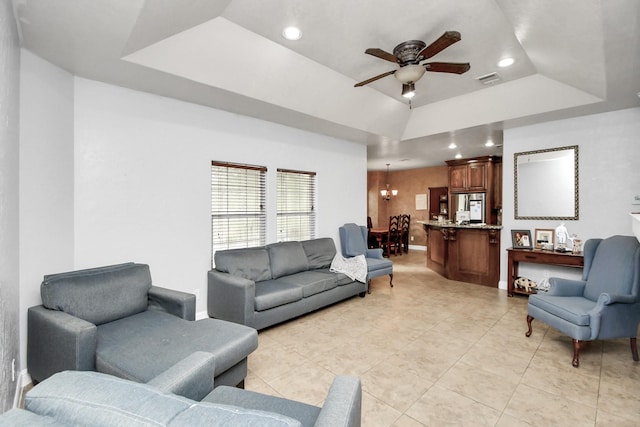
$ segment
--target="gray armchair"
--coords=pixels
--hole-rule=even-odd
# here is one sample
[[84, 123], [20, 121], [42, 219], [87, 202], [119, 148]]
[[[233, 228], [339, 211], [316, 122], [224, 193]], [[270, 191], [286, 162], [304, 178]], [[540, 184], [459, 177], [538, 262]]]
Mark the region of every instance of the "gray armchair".
[[367, 262], [367, 292], [370, 292], [369, 283], [372, 278], [383, 276], [388, 274], [390, 277], [390, 286], [393, 287], [393, 262], [384, 258], [382, 254], [383, 250], [379, 248], [373, 249], [368, 249], [367, 241], [368, 233], [367, 227], [358, 225], [353, 223], [347, 223], [339, 228], [339, 233], [341, 244], [341, 249], [343, 257], [352, 257], [364, 254]]
[[538, 319], [572, 338], [574, 347], [573, 366], [578, 368], [581, 343], [586, 340], [600, 340], [618, 338], [629, 338], [633, 360], [639, 361], [636, 338], [640, 316], [640, 244], [636, 238], [628, 236], [614, 236], [606, 239], [591, 239], [586, 242], [584, 248], [584, 267], [582, 280], [571, 280], [556, 278], [550, 279], [550, 288], [548, 292], [540, 292], [529, 297], [527, 318], [528, 330], [525, 335], [529, 337], [532, 332], [532, 319]]
[[[259, 345], [255, 328], [210, 318], [195, 321], [195, 295], [153, 286], [148, 265], [131, 263], [109, 266], [45, 276], [41, 286], [42, 305], [28, 308], [28, 325], [27, 364], [31, 376], [37, 383], [63, 370], [84, 370], [101, 372], [142, 383], [155, 382], [177, 392], [187, 389], [166, 385], [182, 374], [191, 375], [195, 382], [200, 378], [207, 384], [241, 386], [247, 373], [247, 357]], [[211, 365], [201, 353], [211, 354], [215, 360], [215, 372], [210, 373]], [[202, 366], [197, 372], [188, 372], [196, 366]]]

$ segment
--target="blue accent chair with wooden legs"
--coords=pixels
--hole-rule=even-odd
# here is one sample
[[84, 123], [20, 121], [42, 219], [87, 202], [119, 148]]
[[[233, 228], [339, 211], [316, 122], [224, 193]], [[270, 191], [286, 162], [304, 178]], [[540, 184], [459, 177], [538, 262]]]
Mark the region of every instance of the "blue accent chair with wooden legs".
[[372, 278], [388, 275], [390, 276], [390, 286], [393, 287], [393, 265], [392, 261], [384, 258], [382, 254], [382, 249], [378, 248], [374, 249], [368, 249], [368, 231], [367, 227], [358, 225], [354, 223], [347, 223], [339, 228], [339, 234], [340, 238], [342, 255], [345, 257], [354, 257], [360, 255], [364, 255], [367, 263], [367, 292], [370, 293], [369, 283]]
[[636, 341], [638, 326], [640, 322], [640, 244], [634, 236], [615, 236], [604, 239], [591, 239], [586, 242], [584, 248], [584, 267], [582, 280], [571, 280], [551, 277], [549, 291], [529, 296], [527, 321], [528, 325], [527, 338], [532, 334], [532, 319], [538, 319], [572, 338], [574, 347], [573, 366], [579, 367], [579, 354], [583, 341], [629, 338], [633, 360], [639, 361]]

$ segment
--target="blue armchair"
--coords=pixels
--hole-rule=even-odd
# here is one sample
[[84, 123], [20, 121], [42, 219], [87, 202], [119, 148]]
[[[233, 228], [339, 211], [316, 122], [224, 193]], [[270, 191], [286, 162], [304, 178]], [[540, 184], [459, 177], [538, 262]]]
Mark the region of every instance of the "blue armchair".
[[618, 338], [630, 338], [630, 344], [633, 360], [639, 361], [636, 341], [638, 326], [640, 322], [640, 244], [634, 236], [615, 236], [605, 239], [591, 239], [586, 242], [584, 248], [584, 267], [582, 280], [570, 280], [558, 278], [551, 278], [549, 292], [535, 294], [529, 297], [527, 318], [528, 330], [525, 335], [529, 337], [532, 332], [531, 321], [536, 318], [567, 335], [573, 339], [574, 353], [572, 365], [578, 368], [581, 343], [586, 340], [600, 340]]
[[388, 274], [390, 277], [390, 286], [393, 287], [393, 262], [384, 258], [382, 254], [382, 249], [378, 248], [374, 249], [368, 249], [367, 244], [368, 231], [367, 227], [358, 225], [353, 223], [347, 223], [339, 228], [342, 255], [345, 257], [352, 257], [360, 255], [364, 255], [367, 262], [367, 292], [370, 294], [369, 283], [372, 278], [383, 276]]

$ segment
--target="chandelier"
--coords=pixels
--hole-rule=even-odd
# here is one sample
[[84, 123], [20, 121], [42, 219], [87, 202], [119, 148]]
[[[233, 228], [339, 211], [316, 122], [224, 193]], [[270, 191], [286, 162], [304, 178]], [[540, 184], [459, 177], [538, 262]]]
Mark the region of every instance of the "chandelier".
[[386, 189], [381, 190], [380, 192], [384, 201], [389, 201], [393, 195], [394, 198], [398, 194], [398, 190], [394, 189], [390, 190], [389, 179], [389, 168], [390, 164], [388, 163], [386, 164], [387, 168], [387, 180]]

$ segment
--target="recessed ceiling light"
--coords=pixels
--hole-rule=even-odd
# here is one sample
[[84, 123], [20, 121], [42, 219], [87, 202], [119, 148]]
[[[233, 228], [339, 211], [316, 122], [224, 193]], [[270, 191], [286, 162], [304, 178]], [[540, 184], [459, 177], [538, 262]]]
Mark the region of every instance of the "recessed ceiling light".
[[456, 144], [452, 142], [452, 143], [449, 144], [448, 148], [450, 149], [454, 149], [458, 146]]
[[289, 26], [284, 29], [282, 33], [284, 37], [288, 40], [298, 40], [301, 38], [302, 34], [300, 29], [296, 27], [292, 26]]
[[514, 59], [509, 57], [510, 58], [505, 58], [499, 61], [497, 65], [502, 68], [505, 67], [511, 66], [515, 61]]
[[458, 159], [462, 158], [462, 155], [459, 153], [455, 155], [455, 158]]
[[491, 147], [495, 145], [493, 141], [492, 140], [488, 140], [485, 144], [486, 147]]

